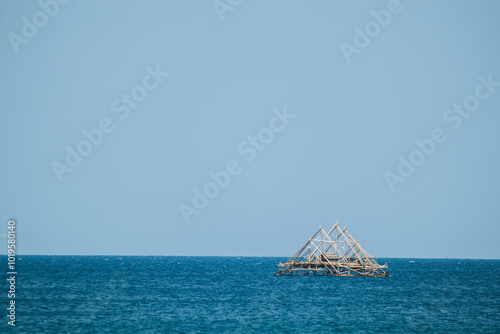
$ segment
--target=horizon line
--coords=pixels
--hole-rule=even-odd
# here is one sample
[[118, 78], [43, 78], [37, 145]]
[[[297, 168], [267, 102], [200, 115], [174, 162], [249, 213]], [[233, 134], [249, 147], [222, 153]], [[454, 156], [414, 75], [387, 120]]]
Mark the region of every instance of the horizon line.
[[[90, 256], [97, 256], [102, 257], [106, 256], [111, 257], [220, 257], [243, 258], [290, 258], [290, 256], [260, 256], [252, 255], [254, 256], [242, 255], [157, 255], [151, 254], [147, 255], [127, 254], [129, 255], [111, 254], [15, 254], [16, 258], [24, 256]], [[469, 260], [500, 260], [500, 258], [476, 258], [468, 257], [464, 258], [460, 257], [372, 257], [375, 259], [446, 259]], [[7, 254], [1, 254], [1, 256], [10, 256]]]

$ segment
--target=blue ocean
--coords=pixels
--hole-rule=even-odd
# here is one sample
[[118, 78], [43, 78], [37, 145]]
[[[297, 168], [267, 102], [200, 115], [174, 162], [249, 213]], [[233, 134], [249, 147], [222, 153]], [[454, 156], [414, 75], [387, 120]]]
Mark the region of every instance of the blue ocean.
[[[449, 333], [500, 333], [500, 260], [428, 259], [378, 259], [379, 264], [388, 263], [391, 277], [381, 278], [357, 277], [306, 277], [274, 276], [280, 261], [284, 263], [288, 258], [252, 257], [66, 256], [19, 256], [17, 260], [16, 303], [16, 327], [7, 325], [7, 283], [2, 294], [3, 316], [2, 333], [249, 333], [412, 333], [416, 332]], [[1, 266], [7, 269], [7, 259], [3, 256]]]

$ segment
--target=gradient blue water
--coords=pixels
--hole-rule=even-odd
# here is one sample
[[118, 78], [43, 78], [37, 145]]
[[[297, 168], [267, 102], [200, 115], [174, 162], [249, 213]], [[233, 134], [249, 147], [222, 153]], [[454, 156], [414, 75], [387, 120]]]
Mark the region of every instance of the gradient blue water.
[[[31, 333], [216, 333], [280, 332], [297, 333], [362, 332], [438, 332], [443, 333], [500, 332], [500, 260], [416, 259], [379, 259], [388, 263], [392, 278], [326, 277], [277, 277], [272, 275], [277, 269], [277, 263], [287, 259], [279, 258], [191, 257], [23, 256], [18, 261], [17, 325], [15, 331], [7, 326], [7, 317], [3, 317], [2, 332]], [[3, 315], [7, 314], [7, 284], [3, 284], [5, 293], [1, 293]], [[3, 268], [7, 266], [5, 256], [0, 263]]]

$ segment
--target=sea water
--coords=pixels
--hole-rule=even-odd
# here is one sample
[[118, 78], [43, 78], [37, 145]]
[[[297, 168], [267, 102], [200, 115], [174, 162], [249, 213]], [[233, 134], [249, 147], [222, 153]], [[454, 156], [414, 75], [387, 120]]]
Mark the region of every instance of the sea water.
[[[306, 277], [272, 276], [287, 258], [249, 257], [61, 256], [19, 256], [17, 260], [16, 303], [16, 328], [7, 324], [8, 285], [6, 280], [0, 300], [3, 312], [1, 333], [262, 333], [345, 333], [349, 332], [382, 333], [434, 332], [439, 333], [500, 333], [500, 260], [428, 259], [379, 259], [380, 264], [388, 262], [390, 277], [379, 278], [363, 277]], [[0, 263], [7, 273], [7, 258], [3, 257]]]

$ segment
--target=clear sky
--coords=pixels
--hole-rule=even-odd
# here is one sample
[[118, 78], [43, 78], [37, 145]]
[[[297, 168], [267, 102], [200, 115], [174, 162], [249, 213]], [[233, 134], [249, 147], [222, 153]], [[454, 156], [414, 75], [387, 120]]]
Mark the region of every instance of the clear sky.
[[0, 245], [4, 252], [8, 219], [17, 219], [18, 252], [25, 254], [292, 256], [321, 225], [328, 229], [338, 220], [377, 257], [441, 257], [500, 258], [500, 130], [500, 1], [269, 1], [265, 0], [135, 1], [0, 1], [0, 158]]

